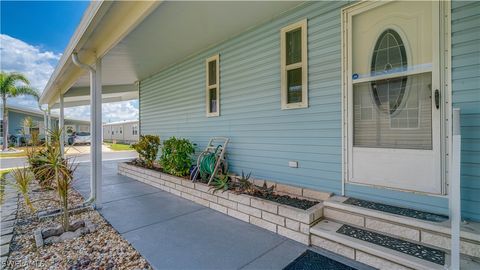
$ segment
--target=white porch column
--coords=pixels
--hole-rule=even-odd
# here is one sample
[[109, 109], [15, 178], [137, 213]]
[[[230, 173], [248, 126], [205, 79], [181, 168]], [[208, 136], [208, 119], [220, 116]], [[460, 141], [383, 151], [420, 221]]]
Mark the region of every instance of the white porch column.
[[59, 124], [59, 128], [61, 132], [60, 140], [59, 142], [60, 144], [60, 148], [61, 156], [64, 157], [64, 149], [65, 139], [64, 120], [64, 98], [63, 94], [60, 94], [60, 107]]
[[91, 159], [91, 171], [92, 183], [91, 187], [94, 191], [95, 201], [95, 208], [101, 208], [102, 200], [101, 192], [102, 178], [102, 67], [101, 69], [102, 59], [98, 58], [95, 64], [95, 75], [92, 82], [95, 85], [91, 89], [90, 93], [91, 97], [91, 101], [90, 105], [91, 111], [90, 119], [91, 123], [91, 145], [90, 149]]
[[50, 106], [48, 106], [47, 111], [47, 121], [46, 134], [46, 138], [49, 145], [51, 141], [51, 138], [50, 133], [52, 128], [51, 117], [51, 111]]
[[453, 126], [452, 137], [452, 149], [450, 185], [449, 204], [449, 214], [451, 225], [451, 264], [449, 269], [460, 269], [460, 235], [461, 213], [461, 172], [460, 174], [461, 166], [461, 142], [460, 119], [460, 109], [454, 107], [452, 122]]

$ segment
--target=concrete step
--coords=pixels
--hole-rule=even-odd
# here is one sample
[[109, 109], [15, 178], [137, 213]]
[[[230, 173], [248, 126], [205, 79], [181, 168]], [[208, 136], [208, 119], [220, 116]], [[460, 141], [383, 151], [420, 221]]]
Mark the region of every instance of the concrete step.
[[[310, 229], [311, 236], [311, 244], [316, 247], [319, 247], [379, 269], [386, 269], [390, 270], [395, 269], [444, 269], [449, 265], [450, 257], [446, 250], [441, 250], [446, 253], [444, 266], [442, 265], [386, 247], [336, 232], [345, 224], [326, 219], [320, 222]], [[462, 269], [480, 269], [480, 263], [468, 258], [462, 258]], [[377, 231], [361, 228], [367, 231], [383, 235], [393, 237]], [[432, 248], [432, 247], [413, 241], [408, 242]], [[399, 242], [406, 242], [402, 239], [398, 239]]]
[[[406, 240], [411, 240], [441, 248], [448, 250], [450, 249], [450, 224], [449, 220], [438, 222], [427, 221], [410, 217], [380, 211], [343, 203], [348, 197], [334, 196], [324, 202], [324, 217], [331, 220], [366, 228], [393, 235]], [[463, 223], [461, 227], [461, 253], [473, 257], [480, 258], [480, 223], [468, 222], [470, 223]]]

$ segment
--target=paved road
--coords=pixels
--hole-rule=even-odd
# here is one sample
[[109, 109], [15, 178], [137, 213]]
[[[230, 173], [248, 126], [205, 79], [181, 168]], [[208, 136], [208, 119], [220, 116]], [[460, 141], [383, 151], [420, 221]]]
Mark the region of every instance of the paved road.
[[[128, 159], [132, 158], [137, 157], [137, 153], [134, 151], [119, 151], [115, 152], [102, 152], [102, 160], [107, 161], [107, 160]], [[26, 165], [26, 159], [18, 157], [16, 158], [0, 158], [0, 169], [5, 169], [15, 167], [21, 167]], [[70, 155], [70, 157], [74, 157], [76, 162], [86, 162], [90, 161], [90, 153], [83, 153], [85, 154]]]
[[[140, 252], [155, 269], [282, 269], [306, 250], [311, 248], [266, 230], [231, 217], [125, 176], [117, 174], [117, 161], [103, 162], [102, 193], [104, 203], [100, 213], [116, 230]], [[77, 169], [74, 186], [83, 196], [87, 197], [89, 193], [89, 163], [81, 163]], [[323, 250], [314, 250], [358, 269], [371, 269], [366, 266]]]

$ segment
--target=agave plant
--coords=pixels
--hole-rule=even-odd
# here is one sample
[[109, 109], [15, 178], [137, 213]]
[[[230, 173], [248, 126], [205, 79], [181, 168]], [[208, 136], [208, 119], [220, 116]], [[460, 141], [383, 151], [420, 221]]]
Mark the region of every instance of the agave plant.
[[34, 178], [32, 172], [28, 169], [24, 167], [22, 168], [18, 168], [14, 169], [10, 172], [12, 176], [14, 181], [14, 182], [10, 184], [13, 185], [22, 195], [24, 199], [25, 206], [29, 208], [30, 212], [34, 212], [35, 210], [32, 203], [31, 204], [30, 198], [28, 193], [29, 191], [30, 184]]
[[243, 171], [242, 172], [241, 178], [238, 178], [235, 184], [235, 188], [237, 192], [244, 193], [251, 193], [254, 185], [253, 184], [250, 180], [251, 174], [251, 172], [245, 175]]
[[226, 174], [224, 175], [220, 175], [214, 178], [212, 182], [212, 186], [213, 192], [214, 193], [220, 190], [225, 191], [231, 188], [231, 182], [230, 177]]
[[46, 146], [46, 150], [42, 158], [42, 164], [38, 169], [38, 174], [43, 177], [52, 177], [53, 179], [54, 187], [57, 193], [59, 205], [63, 210], [62, 226], [64, 231], [68, 231], [70, 225], [69, 221], [68, 202], [69, 193], [73, 180], [73, 174], [76, 168], [76, 165], [68, 159], [63, 158], [60, 151], [60, 147], [58, 147], [58, 143], [54, 143], [59, 136], [56, 135], [61, 134], [61, 132], [51, 133], [52, 139], [52, 143]]

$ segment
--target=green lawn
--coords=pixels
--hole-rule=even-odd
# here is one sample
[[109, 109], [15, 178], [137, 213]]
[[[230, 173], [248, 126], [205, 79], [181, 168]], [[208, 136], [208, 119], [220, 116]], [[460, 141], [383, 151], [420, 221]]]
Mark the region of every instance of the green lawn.
[[5, 175], [11, 170], [9, 169], [3, 169], [5, 170], [0, 170], [0, 204], [4, 203], [3, 202], [3, 198], [5, 183]]
[[[0, 158], [4, 158], [17, 157], [25, 157], [26, 155], [26, 151], [21, 151], [23, 152], [13, 153], [0, 153]], [[15, 148], [18, 149], [19, 151], [19, 148]]]
[[121, 151], [130, 150], [134, 149], [129, 145], [125, 144], [117, 144], [105, 143], [107, 146], [108, 147], [114, 151]]

